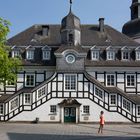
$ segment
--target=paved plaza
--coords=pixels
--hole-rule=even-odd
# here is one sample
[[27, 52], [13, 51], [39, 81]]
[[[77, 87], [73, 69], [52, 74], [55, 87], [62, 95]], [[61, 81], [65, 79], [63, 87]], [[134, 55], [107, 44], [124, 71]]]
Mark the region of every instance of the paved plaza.
[[140, 140], [140, 125], [106, 125], [104, 130], [104, 134], [99, 134], [97, 133], [98, 129], [98, 125], [94, 124], [46, 124], [48, 123], [42, 124], [29, 124], [11, 123], [0, 123], [0, 140]]

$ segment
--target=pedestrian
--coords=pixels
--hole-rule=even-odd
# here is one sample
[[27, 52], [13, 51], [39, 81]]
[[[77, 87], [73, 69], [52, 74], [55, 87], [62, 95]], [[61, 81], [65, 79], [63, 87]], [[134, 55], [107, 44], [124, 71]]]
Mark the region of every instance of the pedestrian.
[[105, 122], [104, 117], [104, 113], [105, 112], [101, 111], [100, 116], [100, 124], [98, 132], [99, 134], [100, 132], [103, 133], [103, 129]]

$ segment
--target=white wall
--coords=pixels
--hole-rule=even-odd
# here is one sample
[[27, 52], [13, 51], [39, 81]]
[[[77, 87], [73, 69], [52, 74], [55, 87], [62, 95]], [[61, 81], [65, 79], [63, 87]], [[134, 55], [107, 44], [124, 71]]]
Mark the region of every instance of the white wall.
[[[90, 100], [88, 99], [77, 99], [78, 102], [82, 104], [80, 107], [79, 111], [80, 113], [80, 117], [79, 115], [80, 120], [78, 121], [83, 122], [98, 122], [99, 120], [100, 111], [104, 111], [105, 121], [108, 122], [130, 122], [129, 120], [119, 114], [120, 113], [114, 112], [109, 112], [105, 110], [101, 107]], [[50, 118], [54, 115], [50, 115], [50, 105], [57, 105], [64, 99], [51, 99], [51, 100], [47, 102], [39, 107], [32, 111], [25, 111], [16, 116], [9, 121], [31, 121], [35, 120], [36, 117], [38, 117], [40, 121], [53, 122], [60, 122], [60, 108], [61, 107], [57, 106], [57, 115], [55, 115], [55, 120], [51, 120]], [[85, 114], [83, 112], [83, 105], [89, 105], [90, 107], [90, 114], [89, 116], [85, 116]], [[88, 120], [84, 120], [85, 117], [87, 117], [90, 119]]]

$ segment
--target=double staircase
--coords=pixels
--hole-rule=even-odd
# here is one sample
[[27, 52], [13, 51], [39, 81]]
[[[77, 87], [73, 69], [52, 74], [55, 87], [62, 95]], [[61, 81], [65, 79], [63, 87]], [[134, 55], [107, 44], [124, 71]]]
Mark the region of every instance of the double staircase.
[[[77, 78], [77, 83], [83, 86], [82, 96], [80, 90], [79, 92], [77, 88], [76, 94], [73, 94], [73, 91], [68, 91], [70, 92], [66, 95], [64, 90], [60, 91], [59, 92], [59, 87], [58, 83], [62, 84], [63, 85], [64, 83], [63, 78], [60, 78], [62, 81], [58, 78], [63, 76], [63, 74], [59, 73], [55, 73], [50, 79], [45, 81], [39, 85], [34, 88], [27, 89], [27, 88], [19, 90], [18, 92], [14, 94], [6, 100], [3, 102], [4, 112], [4, 113], [0, 115], [0, 121], [7, 121], [24, 111], [32, 111], [34, 110], [45, 103], [53, 98], [65, 98], [63, 99], [70, 98], [76, 98], [74, 99], [82, 98], [89, 99], [109, 112], [116, 112], [120, 114], [131, 121], [136, 123], [140, 121], [140, 117], [137, 116], [137, 110], [136, 112], [137, 104], [134, 99], [129, 96], [125, 93], [116, 87], [109, 88], [104, 86], [98, 81], [87, 73], [83, 73], [77, 74], [77, 77], [83, 77], [81, 78]], [[26, 93], [30, 93], [32, 97], [32, 101], [30, 105], [29, 103], [28, 105], [24, 103], [24, 94]], [[117, 99], [117, 103], [115, 106], [111, 106], [110, 103], [110, 94], [116, 94]], [[131, 105], [131, 110], [127, 110], [127, 109], [123, 107], [123, 100], [124, 100], [128, 101]], [[12, 101], [17, 98], [18, 99], [18, 103], [19, 104], [15, 105], [15, 108], [11, 110], [10, 106]], [[95, 94], [95, 88], [96, 88], [102, 91], [103, 97], [104, 98], [100, 98], [100, 95]], [[59, 93], [61, 93], [62, 92], [61, 96]], [[52, 86], [56, 85], [55, 86], [55, 87]]]

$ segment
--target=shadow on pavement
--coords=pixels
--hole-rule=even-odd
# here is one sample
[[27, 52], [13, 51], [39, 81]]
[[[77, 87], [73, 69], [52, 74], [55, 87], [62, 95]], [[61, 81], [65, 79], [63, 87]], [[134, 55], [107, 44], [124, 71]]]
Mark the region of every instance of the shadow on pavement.
[[49, 134], [32, 134], [16, 133], [7, 133], [7, 134], [9, 138], [9, 140], [140, 140], [140, 137], [121, 137], [105, 136], [91, 136], [77, 135], [73, 136], [75, 135], [57, 135], [53, 134], [55, 135], [51, 134], [53, 135]]
[[[108, 132], [107, 131], [111, 133], [112, 132], [113, 132], [117, 133], [115, 132], [122, 133], [125, 135], [132, 135], [139, 136], [139, 140], [140, 140], [140, 133], [133, 132], [127, 131], [121, 131], [117, 130], [113, 129], [115, 130], [111, 129], [104, 128], [104, 131]], [[80, 124], [78, 125], [82, 127], [92, 128], [96, 129], [98, 132], [98, 128], [97, 128], [93, 126], [87, 126]], [[137, 129], [140, 129], [138, 126]], [[136, 127], [132, 127], [135, 128], [136, 130]], [[135, 140], [135, 139], [134, 138], [134, 140]]]

